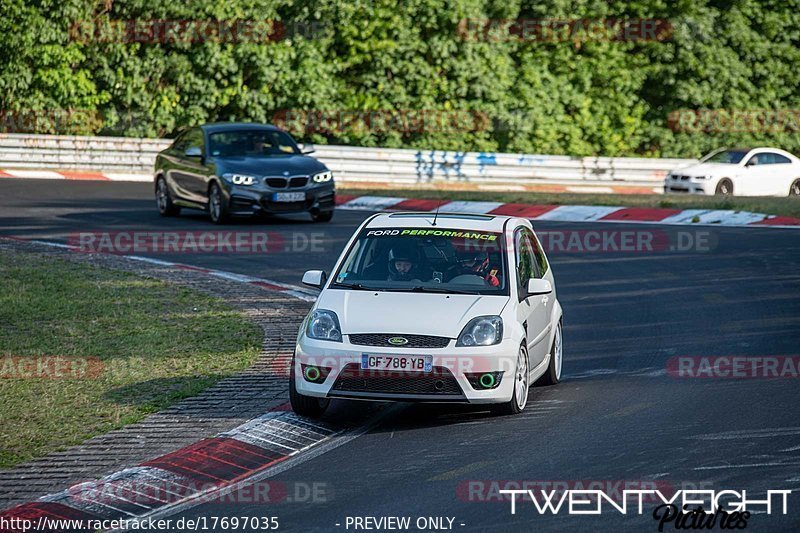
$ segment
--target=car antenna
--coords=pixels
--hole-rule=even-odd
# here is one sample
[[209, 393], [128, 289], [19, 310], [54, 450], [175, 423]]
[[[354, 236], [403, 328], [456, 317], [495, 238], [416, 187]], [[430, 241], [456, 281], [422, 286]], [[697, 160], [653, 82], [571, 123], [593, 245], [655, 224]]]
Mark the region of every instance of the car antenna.
[[434, 218], [432, 224], [432, 226], [436, 226], [436, 222], [438, 215], [439, 209], [441, 204], [439, 203], [437, 203], [437, 205]]

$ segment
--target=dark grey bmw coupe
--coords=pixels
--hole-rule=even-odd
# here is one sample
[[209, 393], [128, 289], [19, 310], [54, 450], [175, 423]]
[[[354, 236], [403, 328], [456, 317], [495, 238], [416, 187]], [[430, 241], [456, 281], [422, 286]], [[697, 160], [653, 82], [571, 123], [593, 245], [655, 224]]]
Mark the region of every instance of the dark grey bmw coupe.
[[289, 134], [271, 125], [247, 123], [214, 123], [188, 129], [179, 135], [171, 146], [157, 155], [154, 178], [155, 194], [159, 211], [162, 216], [177, 216], [183, 207], [206, 210], [215, 224], [225, 223], [233, 216], [308, 212], [316, 223], [331, 221], [335, 204], [335, 187], [332, 172], [322, 163], [301, 150]]

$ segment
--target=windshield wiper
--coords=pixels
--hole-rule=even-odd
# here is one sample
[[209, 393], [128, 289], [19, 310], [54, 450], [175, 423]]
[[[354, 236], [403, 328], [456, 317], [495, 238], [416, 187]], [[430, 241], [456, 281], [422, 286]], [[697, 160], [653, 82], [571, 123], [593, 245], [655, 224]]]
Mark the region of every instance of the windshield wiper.
[[339, 287], [357, 290], [370, 290], [368, 291], [377, 290], [383, 290], [370, 287], [365, 286], [360, 283], [342, 283], [336, 282], [332, 285]]
[[408, 290], [411, 292], [421, 292], [442, 293], [446, 294], [450, 293], [455, 294], [475, 294], [469, 292], [443, 288], [420, 286], [415, 286]]

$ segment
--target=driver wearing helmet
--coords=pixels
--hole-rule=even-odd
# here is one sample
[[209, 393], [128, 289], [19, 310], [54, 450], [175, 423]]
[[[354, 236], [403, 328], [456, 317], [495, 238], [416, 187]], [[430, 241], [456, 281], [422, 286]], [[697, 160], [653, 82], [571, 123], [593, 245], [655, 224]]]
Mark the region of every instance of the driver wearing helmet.
[[482, 277], [490, 286], [495, 287], [500, 286], [500, 281], [497, 276], [499, 269], [492, 266], [489, 253], [485, 251], [465, 250], [458, 250], [457, 255], [460, 270], [459, 275], [472, 274]]
[[419, 281], [419, 256], [413, 248], [396, 246], [390, 250], [388, 265], [389, 274], [388, 281], [411, 281], [415, 280]]

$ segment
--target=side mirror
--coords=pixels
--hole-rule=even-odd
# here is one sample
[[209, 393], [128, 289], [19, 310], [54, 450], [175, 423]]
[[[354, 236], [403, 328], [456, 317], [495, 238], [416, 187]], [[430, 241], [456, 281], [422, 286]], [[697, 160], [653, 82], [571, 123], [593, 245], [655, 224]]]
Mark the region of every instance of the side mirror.
[[188, 147], [185, 151], [185, 155], [186, 157], [197, 158], [201, 158], [202, 156], [202, 152], [201, 148], [196, 146]]
[[302, 278], [302, 283], [309, 286], [321, 289], [325, 284], [327, 280], [327, 275], [324, 271], [320, 270], [310, 270], [305, 272]]
[[548, 294], [552, 292], [552, 287], [551, 283], [547, 280], [539, 278], [532, 278], [528, 280], [526, 289], [528, 295], [539, 295]]
[[302, 149], [301, 152], [303, 155], [306, 155], [314, 153], [316, 151], [314, 145], [310, 143], [306, 144], [304, 144]]

